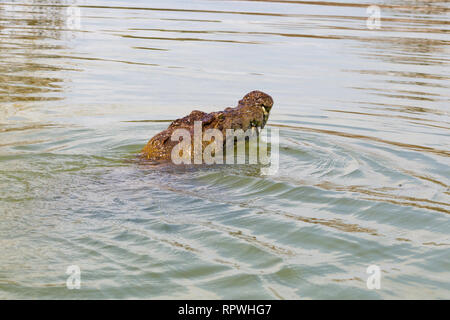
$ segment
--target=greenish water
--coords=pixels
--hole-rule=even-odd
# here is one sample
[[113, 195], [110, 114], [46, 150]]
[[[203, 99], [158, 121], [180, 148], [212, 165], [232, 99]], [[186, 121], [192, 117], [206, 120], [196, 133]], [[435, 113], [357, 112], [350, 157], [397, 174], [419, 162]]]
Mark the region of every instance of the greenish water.
[[[378, 1], [371, 2], [259, 1], [13, 1], [1, 1], [0, 13], [0, 298], [88, 299], [129, 298], [329, 299], [450, 298], [450, 130], [449, 5], [444, 1]], [[257, 166], [223, 166], [192, 168], [157, 168], [133, 161], [148, 139], [167, 126], [168, 122], [144, 121], [174, 119], [197, 109], [209, 112], [235, 105], [238, 99], [253, 89], [264, 90], [276, 100], [268, 124], [280, 130], [280, 169], [275, 176], [262, 176]], [[371, 4], [381, 5], [381, 30], [368, 30], [366, 7]], [[73, 264], [81, 268], [81, 290], [66, 289], [66, 269]], [[366, 268], [372, 264], [381, 267], [381, 289], [368, 290]], [[67, 13], [67, 6], [76, 3], [80, 8], [80, 23]]]

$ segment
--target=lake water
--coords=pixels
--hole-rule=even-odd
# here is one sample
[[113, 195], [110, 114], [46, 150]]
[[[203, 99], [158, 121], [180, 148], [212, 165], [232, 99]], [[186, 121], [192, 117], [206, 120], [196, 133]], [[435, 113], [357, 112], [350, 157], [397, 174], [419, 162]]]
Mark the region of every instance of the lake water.
[[[285, 1], [56, 1], [0, 1], [0, 298], [87, 299], [129, 298], [146, 299], [172, 298], [213, 299], [339, 299], [450, 298], [450, 35], [449, 3], [445, 1]], [[243, 95], [258, 88], [275, 98], [268, 127], [280, 129], [280, 165], [277, 174], [264, 177], [256, 166], [214, 166], [189, 169], [157, 168], [134, 161], [136, 155], [153, 135], [167, 127], [169, 122], [196, 109], [211, 112], [234, 106]], [[67, 268], [74, 265], [81, 269], [81, 289], [67, 289]], [[377, 265], [381, 271], [380, 290], [367, 288], [368, 266]], [[369, 12], [367, 6], [380, 6], [380, 30]]]

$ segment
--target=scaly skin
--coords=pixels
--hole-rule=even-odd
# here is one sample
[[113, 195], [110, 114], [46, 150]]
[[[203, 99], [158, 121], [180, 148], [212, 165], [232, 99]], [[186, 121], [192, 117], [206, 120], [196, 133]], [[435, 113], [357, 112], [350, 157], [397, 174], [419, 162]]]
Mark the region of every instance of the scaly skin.
[[[207, 113], [196, 110], [192, 111], [189, 115], [172, 122], [167, 129], [154, 136], [147, 144], [142, 151], [142, 156], [150, 160], [162, 161], [171, 159], [171, 154], [173, 147], [177, 145], [180, 141], [171, 141], [171, 135], [177, 129], [185, 129], [189, 131], [191, 135], [191, 141], [194, 141], [194, 121], [202, 121], [203, 132], [208, 129], [217, 129], [221, 131], [223, 135], [225, 145], [226, 129], [241, 129], [245, 131], [253, 127], [264, 128], [269, 116], [269, 113], [273, 105], [273, 99], [268, 95], [260, 91], [252, 91], [244, 96], [239, 102], [237, 107], [233, 108], [227, 108], [222, 111]], [[203, 149], [210, 143], [203, 142]]]

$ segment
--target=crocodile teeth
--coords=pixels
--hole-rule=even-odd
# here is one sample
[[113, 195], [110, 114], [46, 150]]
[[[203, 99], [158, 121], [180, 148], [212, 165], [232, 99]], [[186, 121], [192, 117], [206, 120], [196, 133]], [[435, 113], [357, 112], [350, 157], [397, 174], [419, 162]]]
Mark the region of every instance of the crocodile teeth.
[[255, 135], [255, 132], [258, 136], [259, 134], [259, 127], [257, 127], [253, 126], [251, 129], [251, 135]]
[[264, 115], [268, 115], [270, 113], [267, 112], [265, 107], [263, 106], [261, 106], [261, 107], [263, 111]]

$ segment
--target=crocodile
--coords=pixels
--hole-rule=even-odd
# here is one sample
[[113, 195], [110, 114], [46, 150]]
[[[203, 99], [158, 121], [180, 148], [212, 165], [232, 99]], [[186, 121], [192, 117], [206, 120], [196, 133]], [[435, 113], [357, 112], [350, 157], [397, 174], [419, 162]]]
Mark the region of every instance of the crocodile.
[[[264, 128], [268, 120], [273, 103], [272, 97], [263, 92], [255, 90], [247, 94], [239, 101], [237, 106], [233, 108], [229, 107], [221, 111], [207, 113], [197, 110], [192, 111], [189, 115], [175, 120], [170, 124], [168, 128], [152, 137], [143, 149], [141, 153], [142, 157], [154, 161], [171, 161], [172, 149], [181, 141], [171, 138], [176, 129], [185, 129], [191, 134], [191, 141], [194, 141], [194, 125], [196, 121], [201, 121], [203, 133], [208, 129], [218, 129], [222, 134], [225, 137], [227, 129], [241, 130], [245, 131], [256, 128], [258, 130]], [[204, 149], [208, 144], [203, 141], [202, 148]], [[225, 138], [222, 142], [225, 144]]]

